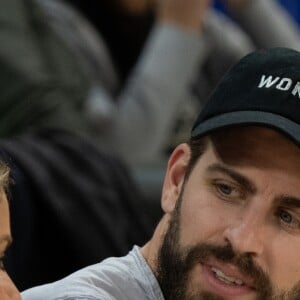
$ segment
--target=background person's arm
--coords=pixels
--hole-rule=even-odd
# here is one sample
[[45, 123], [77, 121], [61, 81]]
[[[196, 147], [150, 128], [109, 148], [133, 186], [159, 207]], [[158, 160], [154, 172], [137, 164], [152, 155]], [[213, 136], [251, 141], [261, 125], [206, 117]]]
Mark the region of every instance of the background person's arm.
[[227, 4], [229, 9], [242, 27], [251, 37], [258, 48], [267, 48], [280, 46], [292, 48], [300, 51], [300, 44], [299, 29], [298, 25], [283, 7], [276, 0], [223, 0]]
[[[178, 107], [183, 99], [186, 92], [189, 88], [199, 65], [206, 58], [207, 48], [207, 41], [201, 38], [201, 29], [210, 1], [196, 0], [178, 0], [174, 1], [163, 0], [158, 3], [157, 12], [157, 21], [147, 41], [143, 51], [137, 63], [128, 79], [126, 85], [119, 95], [117, 101], [107, 101], [107, 103], [119, 103], [113, 112], [111, 128], [108, 127], [106, 134], [111, 143], [123, 157], [133, 163], [155, 159], [160, 151], [165, 147], [167, 140], [173, 129], [178, 111]], [[97, 111], [91, 105], [90, 113]], [[97, 114], [92, 117], [97, 120]]]

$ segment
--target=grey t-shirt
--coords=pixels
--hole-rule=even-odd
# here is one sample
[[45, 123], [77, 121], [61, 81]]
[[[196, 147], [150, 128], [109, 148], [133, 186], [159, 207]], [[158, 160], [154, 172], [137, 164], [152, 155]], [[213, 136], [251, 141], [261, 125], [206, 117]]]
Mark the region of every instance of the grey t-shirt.
[[126, 256], [119, 258], [109, 258], [100, 263], [82, 269], [59, 281], [53, 283], [40, 286], [27, 290], [22, 293], [22, 300], [82, 300], [84, 299], [93, 300], [97, 299], [106, 300], [163, 300], [164, 298], [157, 281], [149, 266], [141, 254], [138, 247], [134, 246], [133, 250]]

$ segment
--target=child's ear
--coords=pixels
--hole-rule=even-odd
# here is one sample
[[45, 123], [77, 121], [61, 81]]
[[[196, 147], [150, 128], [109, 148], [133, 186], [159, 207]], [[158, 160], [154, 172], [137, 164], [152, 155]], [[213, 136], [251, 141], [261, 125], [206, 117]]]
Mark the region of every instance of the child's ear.
[[190, 156], [190, 147], [186, 144], [180, 144], [172, 153], [168, 162], [167, 169], [163, 185], [161, 202], [162, 208], [165, 213], [171, 213], [175, 207], [176, 202], [181, 192], [183, 186], [185, 175], [186, 169], [189, 162]]

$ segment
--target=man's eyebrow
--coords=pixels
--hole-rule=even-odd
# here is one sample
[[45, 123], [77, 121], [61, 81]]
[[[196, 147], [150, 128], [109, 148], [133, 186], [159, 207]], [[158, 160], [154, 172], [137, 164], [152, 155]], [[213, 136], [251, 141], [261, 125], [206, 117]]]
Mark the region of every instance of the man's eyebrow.
[[208, 173], [209, 172], [215, 172], [222, 173], [230, 177], [235, 181], [246, 189], [252, 194], [254, 194], [256, 191], [257, 190], [253, 182], [252, 182], [247, 178], [241, 174], [237, 172], [218, 163], [215, 163], [211, 165], [207, 168]]
[[300, 198], [293, 197], [285, 195], [281, 195], [275, 198], [278, 198], [276, 199], [278, 204], [283, 205], [290, 208], [300, 208]]

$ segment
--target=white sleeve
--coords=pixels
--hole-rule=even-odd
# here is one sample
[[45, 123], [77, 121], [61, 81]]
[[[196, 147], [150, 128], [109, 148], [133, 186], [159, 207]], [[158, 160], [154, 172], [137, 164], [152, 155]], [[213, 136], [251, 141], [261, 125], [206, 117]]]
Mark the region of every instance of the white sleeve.
[[[172, 25], [162, 24], [157, 24], [152, 31], [149, 38], [136, 66], [127, 80], [125, 87], [121, 92], [116, 100], [110, 99], [108, 95], [103, 92], [102, 99], [107, 97], [106, 106], [111, 122], [106, 128], [106, 136], [118, 153], [130, 163], [136, 163], [151, 159], [164, 147], [175, 123], [178, 106], [192, 81], [200, 61], [206, 58], [207, 44], [200, 34], [186, 31]], [[109, 105], [109, 103], [117, 103], [117, 105]]]

